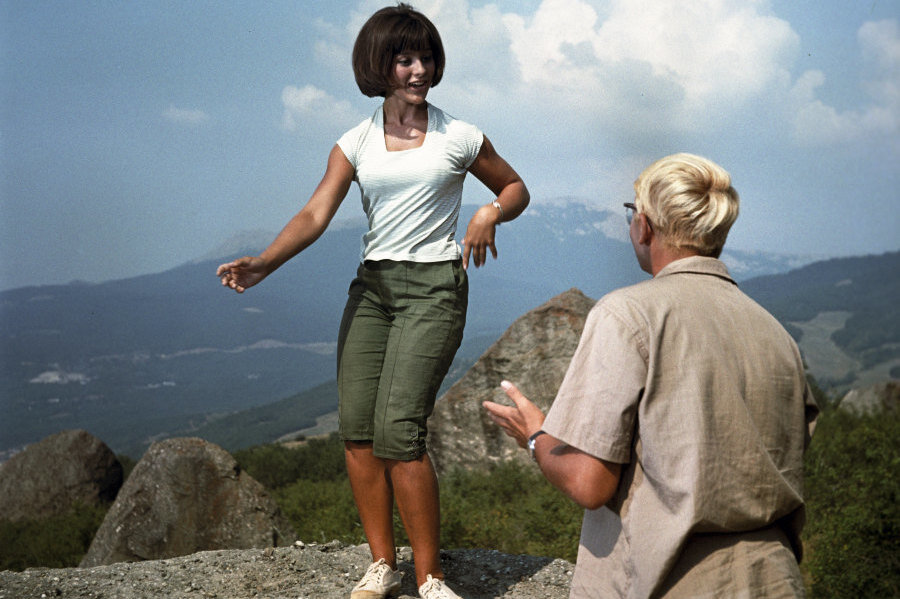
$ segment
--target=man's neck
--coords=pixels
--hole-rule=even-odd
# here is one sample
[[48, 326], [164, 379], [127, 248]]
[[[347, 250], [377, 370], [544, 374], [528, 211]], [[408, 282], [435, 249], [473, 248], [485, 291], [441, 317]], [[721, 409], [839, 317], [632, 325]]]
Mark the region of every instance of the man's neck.
[[650, 274], [655, 277], [661, 270], [673, 262], [684, 258], [701, 255], [700, 252], [692, 248], [678, 248], [668, 245], [659, 242], [658, 238], [654, 238], [650, 248]]

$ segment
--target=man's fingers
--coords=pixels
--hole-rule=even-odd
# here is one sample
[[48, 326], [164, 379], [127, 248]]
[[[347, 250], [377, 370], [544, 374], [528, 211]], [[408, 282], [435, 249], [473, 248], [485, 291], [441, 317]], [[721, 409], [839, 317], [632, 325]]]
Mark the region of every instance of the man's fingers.
[[518, 406], [523, 401], [527, 401], [527, 399], [517, 387], [511, 382], [505, 380], [500, 383], [501, 388], [505, 391], [506, 395]]
[[507, 420], [518, 410], [516, 408], [489, 401], [484, 401], [483, 405], [493, 419], [498, 419]]
[[484, 401], [483, 405], [492, 421], [500, 427], [507, 435], [516, 438], [516, 425], [512, 418], [517, 412], [518, 409], [488, 401]]

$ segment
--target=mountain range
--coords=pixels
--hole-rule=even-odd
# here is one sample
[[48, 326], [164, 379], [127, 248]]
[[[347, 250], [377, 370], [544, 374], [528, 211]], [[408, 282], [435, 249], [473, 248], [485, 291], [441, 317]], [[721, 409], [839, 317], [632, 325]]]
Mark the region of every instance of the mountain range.
[[[288, 432], [310, 427], [335, 408], [333, 377], [337, 328], [350, 279], [354, 276], [364, 222], [334, 224], [319, 241], [256, 287], [241, 295], [222, 289], [214, 275], [216, 265], [244, 254], [257, 253], [274, 235], [249, 234], [210, 254], [164, 272], [97, 284], [78, 283], [22, 288], [0, 292], [0, 451], [7, 454], [60, 430], [84, 427], [120, 453], [138, 457], [152, 440], [188, 433], [218, 439], [229, 449], [272, 440]], [[813, 262], [812, 258], [726, 250], [723, 259], [744, 290], [773, 312], [799, 339], [813, 374], [840, 390], [867, 378], [897, 376], [899, 335], [896, 303], [900, 253]], [[457, 380], [517, 317], [572, 287], [595, 299], [615, 288], [646, 279], [635, 263], [622, 215], [569, 201], [531, 207], [520, 218], [497, 229], [498, 259], [470, 272], [470, 303], [465, 340], [445, 385]], [[463, 206], [461, 230], [476, 207]]]

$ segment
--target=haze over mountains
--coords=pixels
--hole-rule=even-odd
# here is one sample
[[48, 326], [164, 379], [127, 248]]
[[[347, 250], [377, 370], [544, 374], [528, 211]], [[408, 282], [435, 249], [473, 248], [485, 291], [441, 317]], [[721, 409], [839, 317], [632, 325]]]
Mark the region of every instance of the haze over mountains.
[[[217, 417], [254, 407], [291, 417], [298, 429], [314, 424], [316, 417], [334, 410], [332, 385], [337, 328], [349, 281], [354, 275], [364, 224], [348, 223], [330, 228], [319, 241], [261, 285], [240, 296], [221, 288], [213, 273], [218, 264], [239, 255], [258, 252], [273, 235], [252, 235], [221, 251], [162, 273], [103, 283], [29, 287], [0, 292], [0, 411], [0, 452], [14, 450], [63, 429], [86, 428], [119, 452], [138, 457], [150, 441], [168, 436], [190, 434], [205, 425], [230, 422]], [[622, 215], [573, 203], [531, 208], [519, 219], [498, 229], [499, 260], [470, 271], [470, 307], [465, 340], [448, 382], [458, 378], [517, 317], [573, 286], [595, 299], [614, 288], [646, 279], [635, 264]], [[744, 289], [786, 322], [806, 323], [791, 329], [832, 352], [820, 368], [837, 368], [836, 385], [851, 385], [861, 371], [887, 376], [898, 361], [897, 309], [898, 253], [871, 258], [833, 260], [787, 273], [811, 260], [768, 253], [727, 251], [723, 258]], [[460, 221], [462, 230], [475, 208], [465, 205]], [[842, 348], [831, 343], [832, 332], [847, 346]], [[842, 332], [847, 328], [867, 331], [863, 336]]]

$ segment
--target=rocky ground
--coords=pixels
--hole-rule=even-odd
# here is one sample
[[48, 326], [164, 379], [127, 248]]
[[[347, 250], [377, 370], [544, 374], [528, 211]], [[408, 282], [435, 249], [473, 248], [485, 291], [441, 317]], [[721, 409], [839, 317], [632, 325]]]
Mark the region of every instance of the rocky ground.
[[[66, 599], [246, 599], [345, 599], [368, 565], [370, 558], [367, 545], [345, 545], [335, 541], [324, 545], [298, 543], [293, 546], [260, 550], [231, 550], [211, 551], [170, 559], [118, 564], [81, 569], [29, 569], [24, 572], [0, 571], [0, 599], [41, 599], [58, 597]], [[521, 555], [515, 556], [491, 550], [454, 550], [442, 552], [442, 561], [447, 580], [455, 591], [466, 599], [566, 599], [574, 565], [564, 560]], [[399, 558], [404, 577], [399, 599], [418, 598], [410, 548], [401, 548]]]

